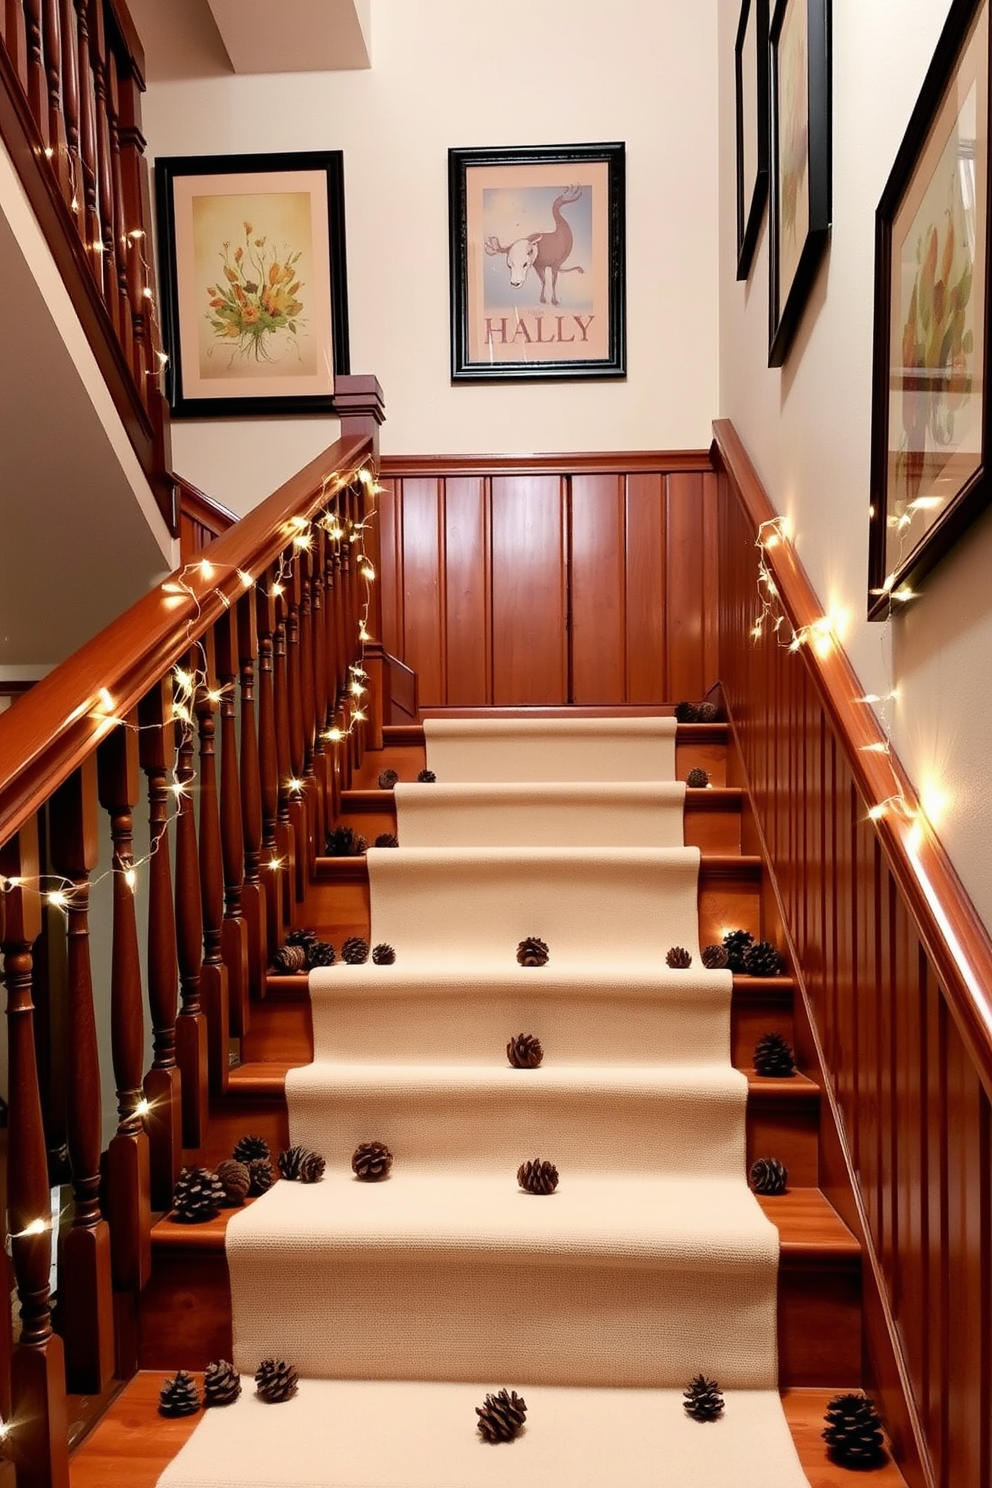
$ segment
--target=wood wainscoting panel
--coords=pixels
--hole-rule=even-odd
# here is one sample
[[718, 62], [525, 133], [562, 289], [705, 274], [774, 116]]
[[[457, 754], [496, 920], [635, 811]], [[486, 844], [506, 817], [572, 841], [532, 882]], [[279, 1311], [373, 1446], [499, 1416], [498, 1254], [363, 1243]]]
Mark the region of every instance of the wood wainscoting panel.
[[[566, 580], [567, 510], [565, 482], [556, 475], [498, 476], [492, 478], [492, 700], [496, 706], [562, 704], [568, 701], [568, 662], [566, 638], [567, 590]], [[427, 701], [422, 688], [421, 702]]]
[[625, 677], [627, 640], [626, 608], [627, 604], [625, 522], [623, 480], [614, 474], [576, 475], [571, 480], [570, 563], [570, 635], [572, 659], [569, 700], [577, 704], [601, 704], [614, 700], [618, 680]]
[[668, 697], [665, 585], [658, 578], [667, 572], [666, 531], [664, 496], [665, 477], [655, 473], [628, 475], [625, 484], [625, 576], [626, 592], [624, 649], [626, 668], [624, 679], [625, 701], [630, 704], [650, 704], [660, 696]]
[[450, 705], [470, 705], [493, 695], [491, 616], [490, 504], [488, 483], [478, 476], [446, 480], [444, 494], [444, 593], [446, 622], [445, 637], [445, 698]]

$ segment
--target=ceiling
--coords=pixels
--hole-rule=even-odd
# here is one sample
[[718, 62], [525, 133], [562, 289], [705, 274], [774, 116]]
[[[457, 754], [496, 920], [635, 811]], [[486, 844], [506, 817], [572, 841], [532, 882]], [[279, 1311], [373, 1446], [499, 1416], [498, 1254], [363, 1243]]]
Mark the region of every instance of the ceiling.
[[283, 13], [289, 24], [278, 24], [272, 0], [128, 0], [128, 7], [145, 48], [148, 83], [228, 75], [365, 69], [371, 66], [371, 0], [297, 0]]

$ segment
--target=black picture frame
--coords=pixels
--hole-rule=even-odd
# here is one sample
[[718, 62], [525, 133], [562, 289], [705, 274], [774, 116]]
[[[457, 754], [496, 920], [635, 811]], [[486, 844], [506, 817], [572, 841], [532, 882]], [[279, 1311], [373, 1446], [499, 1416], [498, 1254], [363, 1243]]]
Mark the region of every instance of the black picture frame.
[[989, 367], [992, 173], [989, 127], [992, 86], [992, 23], [989, 0], [954, 0], [876, 212], [871, 472], [867, 617], [871, 620], [886, 620], [897, 602], [907, 599], [992, 499], [988, 464], [990, 429]]
[[[625, 154], [623, 142], [549, 146], [454, 148], [448, 151], [451, 380], [455, 382], [551, 380], [626, 377]], [[536, 241], [555, 236], [558, 260], [543, 261]]]
[[174, 417], [250, 417], [334, 412], [334, 378], [350, 371], [343, 163], [342, 151], [305, 151], [259, 154], [159, 157], [155, 163], [158, 249], [162, 330], [167, 357], [166, 390]]
[[737, 210], [737, 280], [747, 280], [750, 271], [768, 191], [768, 0], [742, 0], [735, 46], [736, 168]]
[[769, 149], [770, 177], [769, 250], [769, 367], [783, 366], [810, 295], [828, 241], [831, 222], [831, 0], [777, 0], [769, 29]]

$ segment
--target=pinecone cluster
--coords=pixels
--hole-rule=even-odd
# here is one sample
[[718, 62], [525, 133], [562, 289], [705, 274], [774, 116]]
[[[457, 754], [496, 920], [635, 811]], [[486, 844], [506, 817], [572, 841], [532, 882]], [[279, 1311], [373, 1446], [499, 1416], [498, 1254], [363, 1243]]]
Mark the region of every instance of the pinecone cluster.
[[390, 965], [395, 963], [396, 959], [396, 952], [394, 948], [387, 943], [383, 942], [375, 945], [372, 949], [371, 958], [374, 965]]
[[699, 788], [706, 788], [709, 784], [709, 777], [706, 771], [699, 767], [695, 767], [689, 770], [686, 779], [687, 786], [694, 789]]
[[392, 1154], [384, 1143], [377, 1141], [361, 1143], [352, 1156], [351, 1165], [355, 1175], [360, 1181], [371, 1182], [381, 1181], [389, 1176], [393, 1160]]
[[365, 838], [358, 834], [349, 826], [338, 826], [328, 833], [326, 839], [326, 855], [332, 857], [348, 857], [361, 856], [366, 852], [368, 844]]
[[674, 714], [677, 721], [681, 723], [707, 723], [715, 721], [718, 716], [718, 708], [712, 702], [706, 701], [696, 702], [682, 701], [675, 705]]
[[506, 1047], [507, 1058], [512, 1067], [520, 1069], [530, 1069], [539, 1067], [543, 1058], [543, 1050], [540, 1040], [532, 1035], [523, 1033], [510, 1039]]
[[398, 773], [390, 767], [381, 771], [378, 777], [378, 785], [380, 789], [387, 790], [391, 790], [395, 786], [399, 779]]
[[195, 1380], [187, 1371], [179, 1370], [176, 1375], [165, 1380], [160, 1391], [158, 1411], [162, 1416], [173, 1418], [186, 1416], [196, 1413], [200, 1407], [199, 1393]]
[[546, 965], [549, 959], [549, 950], [547, 944], [538, 937], [527, 937], [518, 944], [516, 958], [519, 964], [526, 967], [540, 967]]
[[787, 1078], [796, 1074], [793, 1050], [782, 1035], [776, 1032], [771, 1032], [764, 1035], [755, 1046], [753, 1057], [753, 1067], [760, 1076], [775, 1078]]
[[183, 1167], [176, 1182], [172, 1201], [173, 1219], [180, 1223], [191, 1224], [202, 1223], [215, 1218], [227, 1202], [225, 1192], [221, 1183], [209, 1169], [202, 1167]]
[[685, 1413], [697, 1422], [706, 1423], [718, 1420], [724, 1410], [724, 1397], [716, 1381], [708, 1378], [701, 1373], [691, 1380], [689, 1386], [683, 1393]]
[[701, 958], [704, 966], [708, 969], [726, 969], [730, 960], [725, 946], [721, 944], [710, 944], [704, 948]]
[[556, 1190], [559, 1180], [558, 1170], [552, 1162], [536, 1159], [522, 1163], [517, 1172], [517, 1180], [520, 1187], [527, 1192], [536, 1195], [550, 1195]]
[[779, 974], [782, 969], [782, 958], [774, 945], [766, 940], [752, 943], [744, 952], [744, 967], [746, 974], [757, 977], [771, 977]]
[[257, 1197], [271, 1189], [274, 1177], [269, 1146], [265, 1139], [254, 1135], [247, 1135], [238, 1141], [232, 1155], [234, 1160], [245, 1165], [249, 1175], [248, 1197]]
[[256, 1394], [267, 1403], [282, 1403], [296, 1394], [298, 1386], [298, 1374], [295, 1368], [285, 1361], [270, 1358], [261, 1361], [255, 1375]]
[[319, 940], [313, 929], [293, 929], [287, 936], [285, 943], [274, 955], [271, 969], [278, 974], [297, 974], [307, 972], [317, 967], [333, 965], [336, 959], [336, 952], [333, 944]]
[[239, 1375], [230, 1362], [223, 1360], [216, 1360], [209, 1364], [204, 1374], [203, 1393], [203, 1403], [205, 1407], [230, 1405], [241, 1395], [241, 1381]]
[[278, 1167], [282, 1178], [291, 1181], [298, 1181], [305, 1184], [317, 1183], [323, 1176], [326, 1164], [323, 1156], [301, 1145], [294, 1145], [280, 1153], [277, 1160]]
[[397, 848], [399, 845], [397, 836], [392, 833], [386, 832], [378, 835], [375, 840], [374, 845], [377, 848]]
[[779, 1196], [787, 1190], [788, 1172], [786, 1166], [776, 1158], [760, 1158], [752, 1164], [749, 1174], [749, 1183], [753, 1193], [765, 1196]]
[[845, 1393], [832, 1397], [825, 1415], [826, 1426], [821, 1435], [827, 1443], [829, 1457], [836, 1463], [847, 1468], [864, 1470], [880, 1466], [887, 1458], [879, 1415], [871, 1399], [856, 1393]]
[[474, 1408], [478, 1418], [477, 1427], [480, 1434], [488, 1443], [493, 1444], [509, 1441], [516, 1437], [523, 1427], [527, 1409], [525, 1400], [514, 1392], [503, 1389], [494, 1394], [486, 1394], [483, 1406]]
[[364, 964], [369, 959], [369, 947], [367, 941], [360, 937], [354, 936], [346, 939], [342, 944], [341, 953], [342, 959], [345, 964], [354, 965]]
[[667, 951], [665, 959], [668, 967], [674, 969], [686, 969], [690, 967], [692, 962], [692, 955], [686, 948], [679, 946], [673, 946]]
[[754, 936], [743, 928], [727, 932], [723, 939], [723, 945], [727, 953], [727, 965], [734, 974], [745, 974], [745, 964], [744, 959], [747, 949], [753, 944]]
[[437, 778], [435, 772], [425, 768], [418, 772], [417, 779], [418, 783], [435, 783]]

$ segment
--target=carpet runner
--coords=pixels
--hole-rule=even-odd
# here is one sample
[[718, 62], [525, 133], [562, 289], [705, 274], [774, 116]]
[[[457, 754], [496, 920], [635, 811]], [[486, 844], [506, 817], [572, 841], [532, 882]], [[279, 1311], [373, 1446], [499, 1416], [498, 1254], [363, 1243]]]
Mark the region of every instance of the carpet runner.
[[[681, 846], [684, 787], [674, 782], [674, 720], [641, 719], [427, 722], [427, 757], [438, 783], [396, 787], [399, 848], [369, 851], [373, 938], [396, 946], [394, 966], [331, 967], [311, 974], [315, 1059], [287, 1077], [291, 1139], [324, 1153], [328, 1172], [317, 1186], [282, 1182], [231, 1220], [228, 1233], [236, 1366], [246, 1378], [238, 1404], [209, 1412], [160, 1482], [163, 1488], [600, 1488], [807, 1488], [776, 1391], [777, 1234], [746, 1187], [744, 1078], [729, 1062], [731, 974], [698, 969], [697, 850]], [[527, 1428], [513, 1443], [489, 1447], [476, 1433], [474, 1406], [503, 1386], [525, 1395]], [[270, 1355], [290, 1360], [302, 1374], [298, 1396], [275, 1408], [254, 1398], [251, 1374]], [[684, 1416], [681, 1389], [702, 1370], [727, 1392], [724, 1417], [704, 1426]], [[369, 1139], [386, 1141], [395, 1158], [388, 1181], [363, 1185], [349, 1171], [352, 1150]], [[562, 1178], [555, 1194], [538, 1198], [517, 1188], [516, 1167], [534, 1156], [554, 1161]], [[520, 1031], [538, 1035], [546, 1053], [539, 1070], [513, 1070], [505, 1059], [506, 1040]], [[533, 934], [548, 942], [552, 959], [541, 969], [517, 965], [516, 944]], [[664, 952], [677, 943], [693, 954], [690, 970], [667, 969]]]

